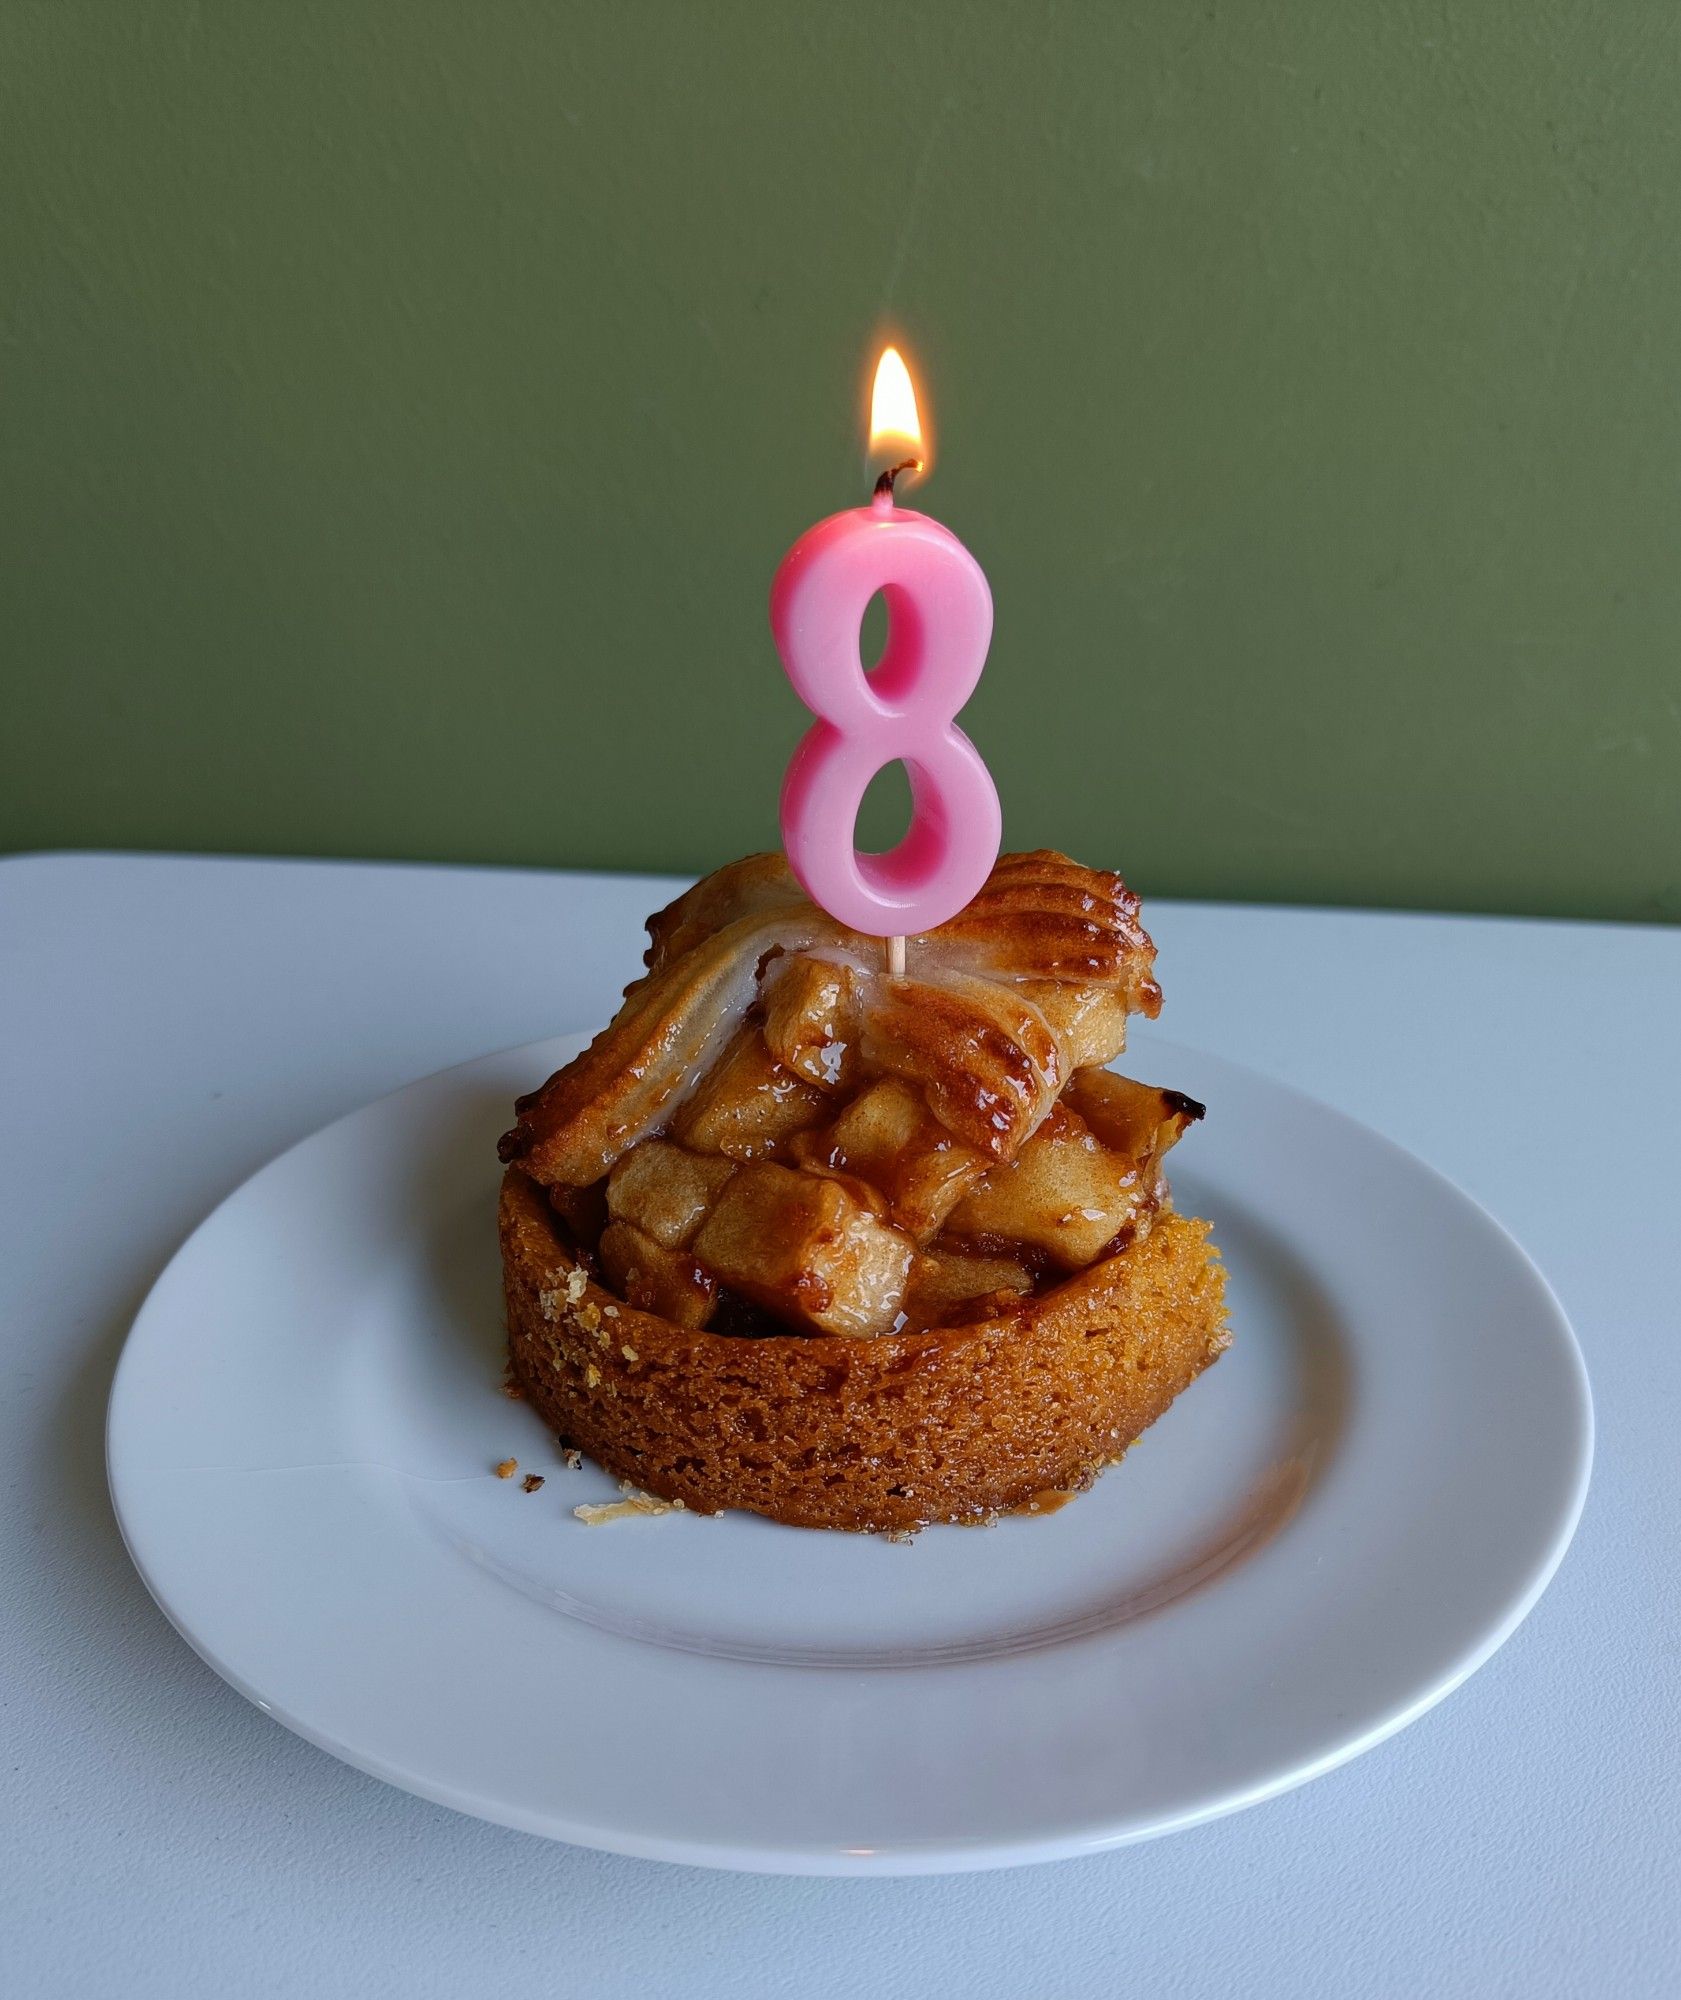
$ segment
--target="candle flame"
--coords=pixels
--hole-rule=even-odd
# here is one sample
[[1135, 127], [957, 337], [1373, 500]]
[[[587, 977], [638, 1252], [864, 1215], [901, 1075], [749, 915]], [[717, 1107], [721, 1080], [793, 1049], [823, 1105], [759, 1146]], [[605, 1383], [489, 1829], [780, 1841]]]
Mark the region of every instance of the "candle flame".
[[872, 391], [869, 446], [871, 459], [915, 460], [922, 469], [927, 456], [916, 394], [907, 365], [896, 347], [889, 345], [883, 349], [876, 367]]

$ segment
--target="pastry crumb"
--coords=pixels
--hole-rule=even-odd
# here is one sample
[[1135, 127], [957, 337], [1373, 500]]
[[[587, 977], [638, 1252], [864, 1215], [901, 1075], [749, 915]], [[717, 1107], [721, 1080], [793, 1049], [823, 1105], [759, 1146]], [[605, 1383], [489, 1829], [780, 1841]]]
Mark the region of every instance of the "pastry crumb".
[[639, 1359], [637, 1351], [628, 1345], [623, 1345], [620, 1350], [625, 1361], [633, 1363]]
[[510, 1479], [518, 1467], [518, 1460], [511, 1457], [498, 1463], [495, 1467], [495, 1473], [498, 1479], [505, 1480]]
[[602, 1379], [599, 1369], [593, 1363], [586, 1365], [585, 1374], [586, 1387], [593, 1389], [599, 1385]]
[[580, 1267], [576, 1267], [568, 1274], [565, 1284], [565, 1298], [568, 1303], [576, 1304], [584, 1297], [588, 1284], [587, 1273]]
[[574, 1516], [588, 1526], [603, 1525], [619, 1520], [637, 1517], [653, 1517], [686, 1510], [681, 1500], [665, 1501], [643, 1491], [627, 1481], [620, 1480], [619, 1487], [623, 1498], [614, 1502], [579, 1505], [573, 1509]]
[[581, 1451], [572, 1447], [566, 1447], [563, 1451], [563, 1458], [567, 1469], [575, 1471], [583, 1469], [583, 1455]]
[[534, 1493], [541, 1489], [546, 1482], [544, 1476], [535, 1474], [527, 1474], [522, 1483], [522, 1490], [528, 1494]]

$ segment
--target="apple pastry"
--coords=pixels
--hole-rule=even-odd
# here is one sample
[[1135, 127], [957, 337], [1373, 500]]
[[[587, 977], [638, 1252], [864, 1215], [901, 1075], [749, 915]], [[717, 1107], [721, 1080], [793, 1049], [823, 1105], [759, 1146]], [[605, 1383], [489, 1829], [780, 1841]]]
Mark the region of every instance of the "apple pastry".
[[519, 1103], [502, 1145], [501, 1234], [513, 1378], [561, 1439], [644, 1491], [697, 1512], [743, 1507], [795, 1525], [893, 1532], [1050, 1504], [1108, 1466], [1226, 1346], [1222, 1271], [1205, 1224], [1174, 1211], [1162, 1169], [1166, 1153], [1204, 1112], [1190, 1097], [1115, 1073], [1130, 1014], [1156, 1015], [1162, 1002], [1137, 899], [1116, 876], [1040, 851], [1001, 857], [984, 889], [954, 921], [911, 941], [904, 975], [884, 970], [880, 941], [846, 930], [805, 897], [780, 855], [754, 855], [714, 873], [651, 919], [647, 971], [591, 1046]]

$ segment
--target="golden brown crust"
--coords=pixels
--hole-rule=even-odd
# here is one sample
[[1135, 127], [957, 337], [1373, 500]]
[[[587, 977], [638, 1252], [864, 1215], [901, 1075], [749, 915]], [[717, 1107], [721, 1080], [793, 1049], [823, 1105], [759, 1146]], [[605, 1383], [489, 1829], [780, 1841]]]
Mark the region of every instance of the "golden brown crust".
[[[756, 1006], [774, 1015], [769, 1044], [813, 1088], [849, 1089], [848, 1051], [861, 1021], [865, 1058], [917, 1082], [954, 1135], [999, 1159], [1007, 1158], [1040, 1122], [1076, 1065], [1108, 1062], [1124, 1047], [1126, 1015], [1159, 1011], [1152, 942], [1138, 920], [1138, 899], [1113, 872], [1085, 869], [1059, 853], [1002, 855], [980, 895], [950, 923], [912, 941], [911, 977], [884, 975], [879, 942], [848, 931], [804, 897], [780, 855], [752, 855], [714, 873], [649, 920], [648, 972], [630, 987], [615, 1019], [584, 1052], [516, 1105], [517, 1123], [501, 1140], [500, 1155], [547, 1185], [589, 1186], [646, 1137], [665, 1130]], [[786, 961], [813, 953], [835, 962], [835, 1009], [859, 1020], [835, 1023], [826, 1042], [809, 1047], [810, 975], [779, 1002], [775, 988], [791, 973]]]
[[1042, 1015], [1011, 986], [963, 974], [949, 974], [938, 986], [908, 977], [885, 981], [864, 1026], [863, 1053], [878, 1066], [920, 1087], [937, 1119], [958, 1139], [995, 1159], [1008, 1159], [1040, 1121], [1065, 1081], [1060, 1046]]
[[826, 938], [835, 927], [807, 904], [805, 913], [744, 916], [703, 938], [673, 966], [656, 969], [628, 988], [619, 1013], [582, 1054], [515, 1106], [519, 1122], [499, 1143], [504, 1161], [518, 1160], [545, 1182], [587, 1186], [610, 1169], [623, 1151], [665, 1120], [734, 1035], [754, 993], [759, 959], [772, 948], [801, 949]]
[[1160, 1012], [1161, 994], [1153, 979], [1154, 946], [1140, 919], [1141, 900], [1115, 872], [1089, 869], [1053, 849], [1001, 854], [986, 884], [963, 910], [936, 933], [950, 951], [968, 954], [979, 969], [1019, 978], [1118, 986], [1131, 1008], [1153, 1018]]
[[869, 1339], [795, 1335], [749, 1338], [689, 1329], [638, 1311], [586, 1279], [541, 1188], [516, 1167], [503, 1180], [500, 1223], [512, 1371], [528, 1399], [559, 1435], [635, 1486], [703, 1513], [737, 1506], [805, 1527], [895, 1531], [939, 1521], [982, 1519], [1029, 1503], [1042, 1492], [1085, 1485], [1120, 1454], [1225, 1347], [1223, 1275], [1204, 1223], [1164, 1212], [1140, 1241], [1053, 1289], [981, 1323]]
[[753, 853], [712, 872], [646, 921], [650, 940], [644, 963], [656, 973], [729, 925], [747, 917], [758, 918], [802, 905], [806, 900], [781, 851]]

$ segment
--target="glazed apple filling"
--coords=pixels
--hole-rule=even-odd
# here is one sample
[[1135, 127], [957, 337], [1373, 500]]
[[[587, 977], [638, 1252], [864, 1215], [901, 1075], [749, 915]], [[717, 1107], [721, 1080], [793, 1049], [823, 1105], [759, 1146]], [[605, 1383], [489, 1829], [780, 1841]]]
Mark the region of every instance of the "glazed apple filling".
[[625, 1302], [685, 1326], [722, 1332], [868, 1335], [990, 1318], [1124, 1248], [1144, 1232], [1165, 1196], [1162, 1157], [1202, 1109], [1189, 1098], [1113, 1074], [1130, 1013], [1158, 1011], [1152, 947], [1121, 879], [1046, 853], [1004, 856], [977, 901], [948, 927], [912, 942], [906, 976], [884, 971], [879, 944], [841, 929], [802, 896], [779, 856], [754, 856], [707, 879], [650, 922], [649, 971], [593, 1046], [522, 1103], [502, 1153], [544, 1184], [577, 1249]]

